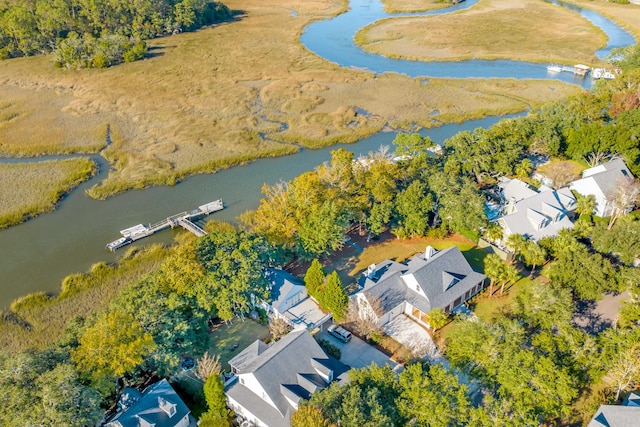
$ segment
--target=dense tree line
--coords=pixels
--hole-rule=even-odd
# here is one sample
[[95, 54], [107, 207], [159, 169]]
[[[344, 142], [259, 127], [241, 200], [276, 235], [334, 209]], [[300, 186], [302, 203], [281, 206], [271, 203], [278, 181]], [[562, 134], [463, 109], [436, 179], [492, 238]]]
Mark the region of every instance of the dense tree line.
[[0, 5], [0, 59], [55, 52], [57, 65], [71, 67], [106, 67], [120, 62], [140, 59], [147, 50], [143, 40], [180, 31], [189, 31], [228, 18], [231, 12], [223, 4], [205, 0], [143, 0], [132, 2], [124, 0], [36, 0], [8, 0]]

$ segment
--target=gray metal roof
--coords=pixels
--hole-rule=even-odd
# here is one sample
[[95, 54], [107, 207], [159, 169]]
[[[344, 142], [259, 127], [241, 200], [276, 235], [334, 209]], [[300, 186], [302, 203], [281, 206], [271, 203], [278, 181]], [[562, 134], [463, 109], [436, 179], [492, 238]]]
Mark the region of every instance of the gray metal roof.
[[[228, 395], [271, 426], [288, 425], [280, 423], [287, 420], [291, 413], [295, 410], [286, 399], [282, 386], [287, 391], [287, 395], [296, 391], [300, 392], [303, 398], [308, 398], [309, 394], [317, 389], [324, 388], [327, 384], [318, 373], [332, 370], [334, 379], [348, 370], [348, 366], [328, 357], [312, 336], [305, 330], [291, 332], [251, 360], [246, 359], [237, 373], [242, 374], [252, 374], [276, 406], [276, 410], [246, 387], [236, 381], [225, 391]], [[325, 369], [316, 369], [320, 364]]]
[[114, 426], [131, 427], [138, 427], [142, 425], [153, 425], [156, 427], [173, 427], [187, 415], [191, 412], [171, 386], [166, 379], [160, 381], [151, 385], [144, 390], [134, 404], [130, 406], [124, 411], [119, 413], [105, 424], [108, 427]]
[[617, 159], [598, 166], [585, 170], [583, 174], [583, 178], [592, 178], [608, 200], [612, 199], [614, 197], [621, 179], [629, 178], [633, 178], [633, 176], [622, 159]]
[[505, 201], [514, 200], [512, 201], [517, 202], [526, 198], [534, 196], [537, 192], [524, 182], [518, 179], [511, 179], [504, 177], [502, 177], [498, 186], [500, 189], [503, 197]]
[[563, 188], [558, 190], [552, 190], [544, 191], [533, 196], [522, 200], [515, 204], [515, 212], [504, 216], [499, 219], [508, 229], [511, 234], [519, 234], [537, 241], [543, 237], [556, 235], [561, 229], [568, 228], [573, 228], [573, 224], [565, 214], [575, 208], [575, 199], [568, 188]]

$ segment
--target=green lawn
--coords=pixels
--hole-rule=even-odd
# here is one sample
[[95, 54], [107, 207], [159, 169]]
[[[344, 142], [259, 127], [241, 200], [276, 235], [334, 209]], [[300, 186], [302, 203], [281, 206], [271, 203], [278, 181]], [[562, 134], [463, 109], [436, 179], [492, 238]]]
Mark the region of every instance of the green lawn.
[[488, 290], [478, 296], [470, 303], [470, 307], [479, 318], [484, 321], [489, 322], [504, 314], [510, 310], [510, 305], [513, 299], [525, 283], [531, 282], [530, 277], [522, 277], [519, 281], [512, 285], [507, 285], [504, 295], [500, 295], [500, 288], [495, 286], [493, 298], [489, 298], [488, 294]]
[[[270, 337], [269, 328], [251, 320], [243, 320], [237, 319], [229, 324], [223, 324], [210, 333], [210, 339], [209, 354], [214, 355], [219, 355], [223, 371], [230, 371], [228, 361], [257, 339], [265, 341]], [[233, 349], [236, 344], [237, 348]]]

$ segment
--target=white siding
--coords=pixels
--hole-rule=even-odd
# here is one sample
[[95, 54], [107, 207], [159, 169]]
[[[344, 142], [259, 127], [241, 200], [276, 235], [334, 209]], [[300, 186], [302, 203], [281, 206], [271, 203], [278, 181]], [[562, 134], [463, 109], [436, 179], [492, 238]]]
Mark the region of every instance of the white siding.
[[412, 274], [409, 274], [401, 276], [408, 288], [409, 289], [414, 292], [426, 298], [426, 295], [415, 278]]
[[251, 391], [270, 405], [277, 409], [274, 403], [266, 393], [264, 389], [260, 383], [253, 374], [239, 374], [238, 377], [238, 381]]

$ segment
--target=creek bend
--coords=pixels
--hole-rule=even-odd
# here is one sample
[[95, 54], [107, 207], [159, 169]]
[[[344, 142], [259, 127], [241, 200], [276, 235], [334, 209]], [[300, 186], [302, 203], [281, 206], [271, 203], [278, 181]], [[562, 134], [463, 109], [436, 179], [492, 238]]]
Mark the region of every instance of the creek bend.
[[[214, 174], [193, 176], [172, 187], [161, 186], [140, 190], [132, 190], [104, 201], [97, 201], [87, 197], [83, 191], [107, 177], [109, 166], [101, 156], [89, 156], [100, 166], [97, 175], [77, 187], [58, 204], [56, 210], [0, 232], [0, 308], [7, 307], [15, 298], [34, 292], [58, 293], [62, 278], [70, 274], [87, 271], [92, 264], [100, 261], [113, 262], [119, 256], [105, 251], [105, 244], [119, 237], [119, 230], [141, 223], [152, 223], [184, 210], [221, 198], [225, 201], [225, 210], [211, 215], [210, 219], [232, 221], [243, 211], [256, 208], [261, 197], [260, 189], [264, 183], [273, 184], [281, 180], [289, 180], [301, 173], [312, 169], [330, 158], [330, 151], [342, 147], [358, 155], [377, 150], [382, 145], [390, 145], [396, 134], [382, 132], [353, 144], [342, 144], [318, 150], [303, 150], [291, 156], [258, 160], [245, 166], [228, 169]], [[348, 12], [328, 20], [312, 23], [300, 38], [311, 51], [342, 66], [364, 68], [376, 73], [395, 72], [413, 76], [452, 77], [457, 78], [472, 77], [550, 78], [543, 65], [514, 61], [469, 61], [449, 63], [425, 63], [387, 58], [363, 52], [352, 43], [353, 36], [358, 29], [387, 16], [378, 0], [351, 0]], [[461, 131], [490, 126], [506, 116], [450, 124], [420, 132], [439, 143]], [[594, 12], [587, 11], [597, 17], [591, 21], [609, 34], [609, 48], [635, 43], [634, 39], [610, 21]], [[181, 228], [144, 238], [140, 243], [171, 242], [175, 233], [185, 232]], [[417, 14], [401, 14], [392, 16], [413, 16], [447, 12], [472, 6], [478, 0], [469, 0], [451, 8]], [[34, 159], [0, 159], [0, 163], [24, 163], [69, 156], [50, 156]], [[586, 87], [591, 83], [561, 75], [557, 77]]]

